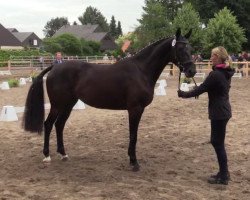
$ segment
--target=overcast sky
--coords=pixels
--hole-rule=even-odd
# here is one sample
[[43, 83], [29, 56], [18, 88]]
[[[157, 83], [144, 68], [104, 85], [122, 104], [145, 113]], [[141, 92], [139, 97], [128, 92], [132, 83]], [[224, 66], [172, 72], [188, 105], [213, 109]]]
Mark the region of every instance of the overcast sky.
[[60, 17], [67, 17], [71, 25], [75, 20], [79, 25], [78, 17], [82, 15], [88, 6], [96, 7], [106, 18], [108, 23], [110, 23], [111, 16], [114, 15], [115, 19], [120, 22], [124, 33], [131, 31], [138, 25], [137, 19], [141, 19], [142, 10], [142, 6], [144, 6], [144, 0], [0, 0], [0, 23], [6, 28], [15, 28], [21, 32], [35, 32], [38, 36], [42, 38], [44, 37], [43, 31], [45, 24], [53, 18]]

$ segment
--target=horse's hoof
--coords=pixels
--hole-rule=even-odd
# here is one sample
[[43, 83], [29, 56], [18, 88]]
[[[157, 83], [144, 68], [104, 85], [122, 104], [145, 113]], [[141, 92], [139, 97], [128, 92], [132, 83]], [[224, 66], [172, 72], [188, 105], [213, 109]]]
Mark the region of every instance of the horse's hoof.
[[140, 170], [140, 166], [137, 162], [136, 164], [130, 164], [132, 168], [132, 171], [135, 172], [139, 171]]
[[132, 170], [135, 172], [139, 171], [140, 169], [140, 168], [139, 164], [136, 164], [135, 167], [134, 165]]
[[68, 161], [69, 159], [68, 155], [61, 155], [61, 160], [64, 161]]
[[50, 163], [51, 161], [51, 157], [49, 155], [47, 158], [46, 156], [43, 160], [44, 163]]

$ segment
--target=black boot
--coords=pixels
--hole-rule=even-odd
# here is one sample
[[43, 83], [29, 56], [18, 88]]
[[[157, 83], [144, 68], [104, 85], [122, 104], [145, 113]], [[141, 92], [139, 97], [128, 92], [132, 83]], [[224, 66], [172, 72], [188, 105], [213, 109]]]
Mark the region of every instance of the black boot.
[[225, 175], [224, 175], [219, 172], [215, 175], [213, 175], [208, 179], [208, 183], [213, 184], [219, 184], [228, 185], [229, 179], [230, 181], [230, 175], [228, 171]]

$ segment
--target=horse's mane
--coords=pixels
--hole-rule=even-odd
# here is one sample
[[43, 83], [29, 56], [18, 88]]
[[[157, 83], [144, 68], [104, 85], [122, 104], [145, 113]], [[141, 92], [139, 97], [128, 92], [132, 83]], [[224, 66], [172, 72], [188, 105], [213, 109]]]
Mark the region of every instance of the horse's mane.
[[138, 51], [130, 57], [127, 56], [121, 59], [121, 60], [129, 58], [136, 56], [144, 51], [156, 46], [162, 42], [163, 41], [171, 38], [173, 37], [165, 37], [167, 38], [162, 38], [156, 41], [149, 43], [149, 44]]

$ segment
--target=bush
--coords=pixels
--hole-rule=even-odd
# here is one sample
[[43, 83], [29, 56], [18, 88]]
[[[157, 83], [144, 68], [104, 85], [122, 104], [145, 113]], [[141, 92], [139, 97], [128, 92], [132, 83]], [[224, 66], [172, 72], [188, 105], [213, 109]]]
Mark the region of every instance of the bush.
[[49, 52], [53, 54], [55, 54], [57, 52], [61, 52], [62, 50], [62, 46], [54, 41], [54, 38], [47, 38], [45, 39], [44, 39], [43, 43], [45, 51]]
[[81, 50], [81, 43], [79, 39], [74, 36], [75, 35], [65, 33], [58, 36], [57, 37], [47, 38], [43, 41], [44, 49], [49, 52], [53, 53], [53, 54], [59, 51], [65, 53], [63, 54], [72, 55], [81, 55], [82, 51]]
[[92, 55], [100, 55], [100, 48], [101, 46], [99, 42], [91, 41], [87, 41], [84, 39], [80, 39], [82, 54], [83, 55], [87, 56]]
[[19, 80], [17, 79], [9, 79], [8, 82], [10, 88], [14, 87], [18, 87], [19, 85]]
[[[0, 50], [0, 61], [3, 62], [7, 61], [12, 58], [19, 57], [32, 57], [30, 56], [38, 57], [42, 55], [44, 56], [49, 55], [50, 55], [49, 53], [40, 51], [38, 50]], [[1, 64], [4, 66], [6, 66], [6, 63], [3, 63], [5, 64]]]

